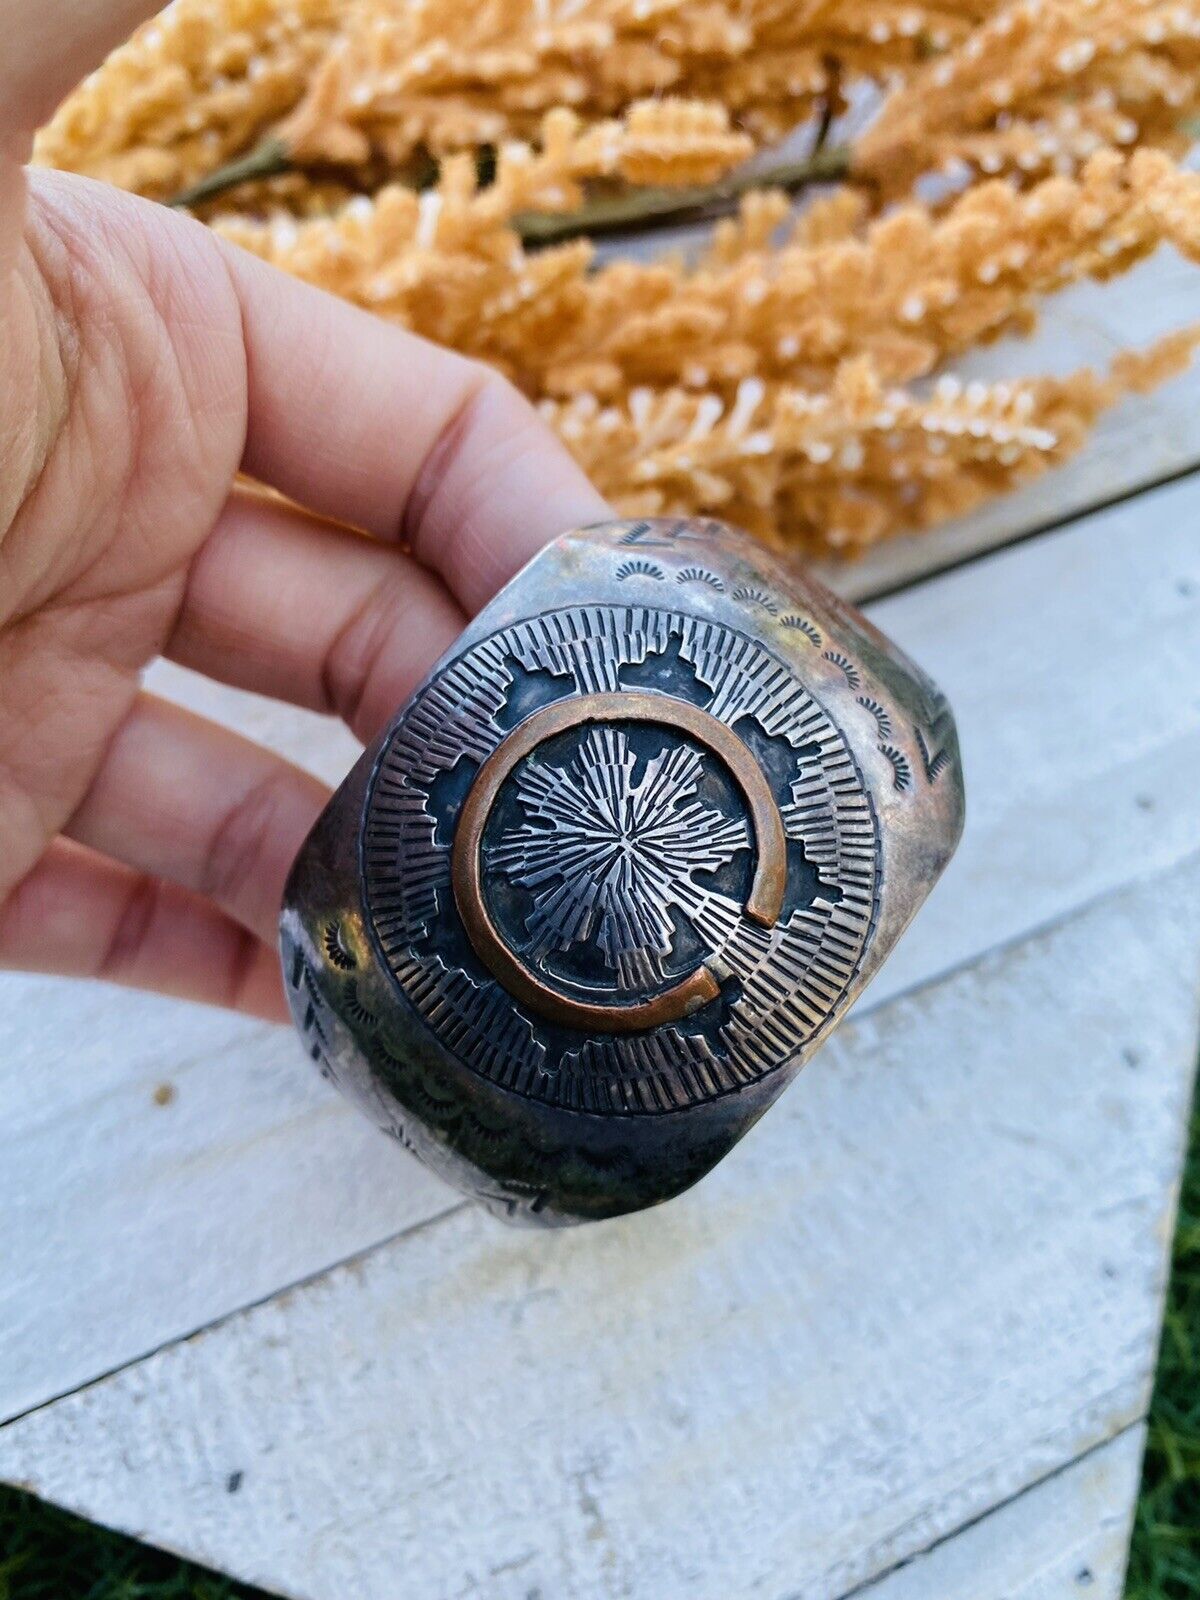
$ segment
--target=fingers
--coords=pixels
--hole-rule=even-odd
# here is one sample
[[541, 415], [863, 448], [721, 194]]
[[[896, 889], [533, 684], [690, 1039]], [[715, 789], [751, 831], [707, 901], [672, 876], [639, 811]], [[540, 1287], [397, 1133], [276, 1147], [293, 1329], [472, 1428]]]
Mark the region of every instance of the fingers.
[[70, 841], [58, 839], [0, 907], [0, 968], [37, 970], [66, 976], [97, 978], [238, 1010], [273, 1021], [286, 1021], [287, 1013], [276, 951], [198, 896], [102, 857]]
[[116, 734], [84, 800], [64, 830], [69, 837], [140, 872], [163, 878], [205, 897], [266, 944], [273, 945], [283, 888], [289, 868], [328, 795], [322, 784], [283, 759], [217, 725], [149, 695], [142, 695]]
[[235, 493], [191, 569], [184, 601], [166, 654], [185, 665], [233, 685], [341, 716], [360, 739], [367, 743], [401, 705], [465, 625], [465, 615], [438, 577], [398, 550], [310, 518], [294, 508], [253, 495]]
[[244, 469], [322, 515], [363, 528], [381, 538], [408, 542], [418, 560], [436, 570], [468, 613], [478, 609], [543, 543], [564, 529], [607, 516], [603, 500], [517, 391], [488, 370], [280, 273], [228, 245], [225, 258], [242, 307], [248, 367], [249, 423]]

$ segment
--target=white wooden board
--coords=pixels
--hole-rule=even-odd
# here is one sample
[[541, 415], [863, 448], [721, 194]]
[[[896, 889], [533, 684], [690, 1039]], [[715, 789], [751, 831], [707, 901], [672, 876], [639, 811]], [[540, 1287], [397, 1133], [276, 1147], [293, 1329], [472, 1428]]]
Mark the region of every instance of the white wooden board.
[[951, 1539], [860, 1591], [861, 1600], [1042, 1600], [1121, 1600], [1131, 1517], [1140, 1477], [1144, 1427], [1138, 1424], [1033, 1487]]
[[[454, 1197], [377, 1135], [314, 1079], [288, 1033], [129, 993], [7, 976], [0, 988], [0, 1215], [6, 1228], [0, 1284], [0, 1417], [16, 1416], [455, 1204]], [[1138, 874], [1160, 870], [1200, 846], [1200, 514], [1200, 480], [1173, 486], [878, 605], [874, 615], [942, 680], [960, 717], [970, 795], [968, 832], [955, 864], [866, 998], [867, 1008], [1062, 915]], [[252, 727], [336, 776], [351, 747], [314, 720], [190, 681], [189, 698], [209, 710], [238, 705]], [[177, 1094], [160, 1106], [155, 1089], [168, 1082]]]
[[1200, 855], [849, 1025], [704, 1185], [659, 1211], [564, 1234], [518, 1233], [467, 1206], [0, 1431], [0, 1472], [85, 1513], [285, 1593], [319, 1600], [436, 1600], [448, 1596], [725, 1600], [731, 1595], [830, 1600], [883, 1573], [1131, 1426], [1147, 1407], [1194, 1050], [1200, 967]]

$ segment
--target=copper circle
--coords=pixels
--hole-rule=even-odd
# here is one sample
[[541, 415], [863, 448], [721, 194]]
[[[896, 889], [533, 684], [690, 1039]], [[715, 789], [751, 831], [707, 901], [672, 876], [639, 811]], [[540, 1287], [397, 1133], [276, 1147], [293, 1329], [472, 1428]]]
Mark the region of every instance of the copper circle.
[[772, 926], [781, 912], [787, 877], [786, 837], [780, 810], [765, 777], [746, 745], [728, 726], [693, 704], [650, 691], [577, 696], [552, 703], [533, 713], [507, 735], [482, 764], [463, 803], [453, 840], [451, 868], [454, 894], [469, 940], [477, 955], [508, 992], [539, 1015], [570, 1028], [615, 1033], [638, 1032], [685, 1017], [717, 997], [720, 985], [704, 964], [672, 986], [646, 1001], [622, 1005], [578, 1001], [545, 984], [502, 939], [483, 899], [481, 851], [484, 828], [503, 784], [519, 762], [545, 741], [581, 725], [610, 722], [653, 723], [684, 732], [715, 755], [729, 771], [745, 798], [754, 833], [758, 861], [744, 911], [762, 926]]

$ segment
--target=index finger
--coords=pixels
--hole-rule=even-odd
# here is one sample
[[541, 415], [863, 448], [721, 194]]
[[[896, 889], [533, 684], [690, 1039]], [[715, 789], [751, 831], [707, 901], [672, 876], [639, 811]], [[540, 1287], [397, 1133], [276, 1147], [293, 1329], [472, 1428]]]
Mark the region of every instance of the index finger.
[[603, 499], [518, 392], [494, 372], [279, 272], [235, 247], [221, 242], [242, 310], [248, 371], [249, 422], [243, 468], [319, 514], [407, 544], [417, 559], [437, 572], [469, 614], [474, 612], [548, 540], [563, 530], [611, 515]]

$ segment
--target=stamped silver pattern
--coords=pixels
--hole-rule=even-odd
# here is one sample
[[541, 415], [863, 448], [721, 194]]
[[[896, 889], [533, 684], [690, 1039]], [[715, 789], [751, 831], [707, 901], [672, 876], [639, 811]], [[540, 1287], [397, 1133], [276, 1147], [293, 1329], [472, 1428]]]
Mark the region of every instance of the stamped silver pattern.
[[[362, 845], [368, 916], [382, 956], [405, 999], [465, 1065], [519, 1094], [580, 1110], [660, 1113], [736, 1090], [784, 1063], [827, 1022], [853, 977], [873, 924], [879, 873], [877, 822], [861, 773], [837, 725], [786, 665], [757, 640], [722, 624], [655, 606], [574, 606], [514, 624], [464, 652], [415, 699], [384, 750], [372, 781]], [[646, 1002], [697, 959], [713, 974], [720, 994], [691, 1016], [637, 1033], [570, 1033], [521, 1006], [474, 957], [455, 904], [449, 853], [458, 806], [483, 762], [530, 710], [565, 698], [640, 689], [662, 698], [660, 728], [581, 727], [565, 748], [546, 747], [527, 758], [510, 778], [512, 824], [484, 835], [484, 885], [508, 910], [495, 916], [522, 960], [556, 993]], [[747, 915], [738, 882], [752, 866], [753, 842], [735, 790], [719, 761], [678, 734], [673, 708], [682, 701], [731, 728], [769, 778], [788, 843], [787, 889], [778, 919], [766, 928]]]

